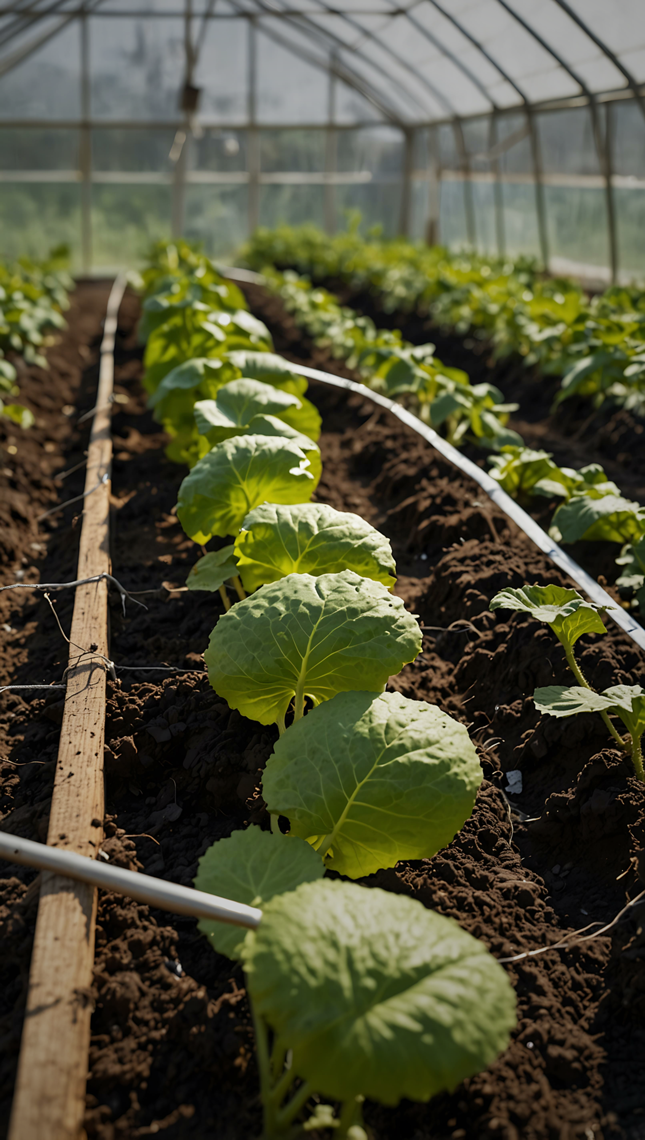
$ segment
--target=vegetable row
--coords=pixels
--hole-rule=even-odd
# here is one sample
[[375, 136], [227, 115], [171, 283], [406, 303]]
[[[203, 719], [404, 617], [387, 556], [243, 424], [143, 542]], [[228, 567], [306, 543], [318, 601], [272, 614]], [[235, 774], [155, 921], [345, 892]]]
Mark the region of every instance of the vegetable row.
[[34, 424], [33, 413], [14, 399], [19, 394], [17, 370], [11, 358], [22, 357], [27, 364], [36, 364], [46, 369], [47, 363], [42, 351], [54, 331], [66, 327], [61, 313], [69, 307], [68, 294], [75, 285], [67, 270], [68, 252], [64, 246], [52, 251], [44, 262], [34, 262], [24, 257], [14, 264], [0, 264], [0, 415], [26, 429]]
[[489, 1064], [506, 1045], [515, 1020], [513, 992], [505, 973], [479, 941], [412, 899], [361, 886], [355, 881], [399, 860], [430, 857], [451, 840], [471, 813], [482, 772], [467, 730], [436, 707], [387, 690], [387, 680], [420, 653], [421, 636], [417, 621], [392, 592], [396, 570], [388, 540], [358, 516], [310, 501], [321, 473], [319, 414], [305, 396], [306, 382], [274, 351], [267, 328], [249, 314], [238, 288], [221, 279], [207, 260], [182, 245], [159, 247], [145, 275], [141, 334], [145, 341], [145, 379], [154, 413], [171, 437], [168, 454], [191, 467], [179, 490], [177, 515], [187, 535], [202, 546], [212, 543], [189, 576], [188, 588], [221, 592], [225, 604], [205, 652], [210, 683], [232, 708], [264, 725], [275, 724], [279, 735], [263, 775], [262, 793], [272, 820], [270, 832], [251, 826], [215, 843], [201, 859], [197, 887], [263, 908], [263, 919], [254, 933], [207, 921], [201, 925], [215, 949], [243, 963], [255, 1026], [265, 1138], [296, 1136], [303, 1129], [334, 1128], [339, 1137], [363, 1138], [362, 1105], [365, 1096], [393, 1106], [403, 1097], [424, 1101]]
[[491, 384], [471, 385], [466, 372], [445, 366], [434, 356], [434, 344], [414, 346], [404, 341], [398, 330], [378, 330], [370, 319], [339, 303], [333, 295], [292, 271], [280, 272], [265, 268], [266, 285], [278, 293], [289, 312], [316, 342], [360, 372], [367, 385], [405, 403], [457, 447], [468, 441], [499, 453], [489, 456], [490, 472], [508, 494], [525, 502], [536, 495], [560, 501], [549, 532], [556, 542], [607, 541], [621, 545], [616, 561], [623, 569], [616, 584], [627, 605], [645, 612], [645, 509], [637, 502], [626, 499], [597, 463], [577, 470], [557, 466], [549, 453], [526, 448], [520, 436], [507, 426], [509, 413], [518, 409], [518, 404], [503, 404], [501, 391]]
[[518, 354], [530, 365], [538, 364], [542, 373], [562, 378], [555, 405], [575, 395], [591, 399], [597, 408], [607, 399], [638, 412], [645, 412], [645, 291], [637, 286], [614, 286], [591, 300], [573, 280], [565, 278], [546, 278], [531, 259], [500, 259], [412, 244], [403, 240], [383, 241], [373, 237], [363, 238], [356, 227], [332, 237], [312, 226], [280, 226], [274, 230], [258, 229], [242, 251], [247, 265], [262, 272], [269, 266], [294, 269], [318, 282], [332, 279], [341, 280], [356, 292], [367, 291], [376, 296], [384, 309], [389, 312], [418, 310], [429, 313], [438, 324], [491, 341], [496, 357]]

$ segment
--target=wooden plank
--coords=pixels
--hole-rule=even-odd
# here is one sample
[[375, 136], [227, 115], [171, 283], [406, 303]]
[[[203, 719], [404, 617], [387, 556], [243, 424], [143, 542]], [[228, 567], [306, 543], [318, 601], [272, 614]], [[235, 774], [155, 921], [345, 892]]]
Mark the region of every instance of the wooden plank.
[[[78, 1140], [82, 1127], [91, 1013], [90, 989], [92, 977], [97, 888], [45, 871], [42, 880], [19, 1065], [8, 1140]], [[103, 580], [76, 588], [70, 643], [66, 692], [47, 843], [76, 853], [96, 857], [101, 840], [104, 809], [103, 764], [106, 682], [105, 658], [108, 654], [107, 583]], [[113, 382], [113, 350], [118, 310], [126, 282], [119, 276], [110, 292], [101, 350], [98, 392], [89, 447], [77, 578], [83, 578], [110, 571], [109, 540], [110, 469], [112, 453], [110, 426]]]

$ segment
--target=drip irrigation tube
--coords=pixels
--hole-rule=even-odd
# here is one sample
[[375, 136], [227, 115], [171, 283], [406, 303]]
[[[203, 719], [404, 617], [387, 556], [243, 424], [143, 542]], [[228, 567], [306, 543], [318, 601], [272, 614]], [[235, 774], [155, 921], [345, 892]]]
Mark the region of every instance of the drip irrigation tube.
[[0, 859], [33, 867], [87, 883], [98, 888], [132, 898], [147, 905], [173, 913], [220, 921], [250, 929], [256, 929], [262, 916], [260, 909], [160, 879], [109, 865], [88, 857], [40, 843], [35, 842], [0, 831]]
[[550, 538], [546, 532], [504, 491], [494, 479], [445, 440], [435, 431], [398, 403], [373, 391], [363, 384], [289, 361], [292, 371], [305, 377], [358, 394], [390, 412], [424, 439], [447, 460], [475, 481], [496, 505], [525, 533], [542, 552], [580, 586], [594, 603], [608, 610], [608, 616], [641, 648], [645, 651], [645, 629], [626, 611], [616, 604], [615, 600], [585, 571]]

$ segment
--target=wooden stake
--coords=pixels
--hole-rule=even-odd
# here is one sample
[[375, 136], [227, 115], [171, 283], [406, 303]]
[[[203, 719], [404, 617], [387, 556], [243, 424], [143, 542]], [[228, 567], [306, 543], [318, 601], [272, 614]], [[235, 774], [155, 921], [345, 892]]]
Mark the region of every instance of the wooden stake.
[[[79, 1140], [84, 1112], [91, 1011], [91, 992], [97, 891], [94, 887], [48, 872], [43, 872], [17, 1078], [8, 1140]], [[104, 795], [103, 776], [106, 676], [104, 657], [108, 655], [107, 616], [107, 584], [105, 580], [77, 587], [71, 629], [67, 686], [49, 824], [47, 844], [96, 858], [103, 835]], [[118, 310], [125, 287], [125, 278], [117, 277], [109, 297], [101, 351], [98, 393], [89, 446], [77, 578], [82, 578], [110, 571], [109, 544], [110, 469], [112, 453], [110, 428], [114, 362], [113, 352]]]

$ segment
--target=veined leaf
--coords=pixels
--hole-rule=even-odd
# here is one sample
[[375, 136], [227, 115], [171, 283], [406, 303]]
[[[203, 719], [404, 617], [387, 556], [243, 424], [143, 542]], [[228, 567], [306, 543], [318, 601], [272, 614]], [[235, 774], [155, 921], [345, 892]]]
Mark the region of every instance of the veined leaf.
[[226, 441], [209, 452], [196, 464], [180, 486], [177, 510], [177, 515], [186, 533], [195, 541], [203, 545], [214, 535], [235, 535], [249, 511], [268, 498], [276, 502], [306, 502], [315, 489], [316, 481], [309, 471], [309, 462], [304, 452], [291, 441], [278, 437], [243, 435]]
[[321, 418], [316, 408], [306, 399], [257, 380], [243, 378], [231, 381], [220, 388], [214, 400], [200, 401], [194, 409], [199, 433], [207, 435], [212, 444], [216, 444], [228, 438], [242, 427], [247, 426], [256, 415], [272, 415], [280, 419], [315, 442], [320, 436]]
[[250, 592], [264, 583], [275, 581], [292, 572], [313, 574], [334, 573], [347, 569], [390, 587], [394, 585], [396, 569], [389, 540], [358, 515], [338, 511], [324, 504], [312, 503], [291, 506], [266, 503], [252, 510], [243, 523], [235, 547], [240, 573], [245, 589]]
[[229, 545], [216, 552], [208, 552], [193, 566], [187, 577], [186, 583], [187, 589], [215, 592], [227, 581], [238, 574], [233, 545]]
[[275, 353], [241, 350], [228, 353], [226, 357], [241, 373], [245, 377], [250, 377], [283, 389], [292, 393], [299, 397], [304, 395], [308, 387], [307, 380], [293, 371], [294, 365]]
[[308, 574], [291, 574], [277, 582], [268, 584], [221, 616], [211, 635], [205, 658], [212, 687], [234, 708], [263, 724], [282, 721], [294, 696], [300, 704], [309, 696], [316, 705], [342, 691], [360, 689], [380, 691], [388, 679], [420, 653], [422, 638], [416, 619], [405, 610], [402, 600], [391, 595], [383, 585], [348, 571], [316, 577]]
[[616, 583], [619, 589], [629, 589], [637, 591], [645, 584], [645, 533], [639, 541], [633, 544], [628, 544], [621, 550], [621, 554], [616, 560], [617, 564], [626, 568], [621, 574]]
[[[321, 878], [324, 872], [323, 862], [309, 845], [301, 840], [261, 830], [258, 826], [251, 826], [244, 830], [234, 831], [230, 837], [216, 841], [200, 859], [195, 884], [196, 889], [238, 902], [261, 908], [275, 895], [291, 891], [301, 884]], [[208, 938], [215, 950], [233, 959], [239, 959], [247, 931], [225, 923], [202, 919], [199, 924], [200, 929]]]
[[282, 1047], [293, 1050], [293, 1070], [322, 1095], [343, 1101], [361, 1094], [393, 1106], [403, 1097], [424, 1101], [484, 1068], [506, 1047], [515, 1021], [515, 995], [505, 972], [480, 942], [465, 932], [453, 920], [437, 915], [408, 897], [337, 881], [322, 880], [273, 898], [264, 909], [261, 925], [244, 943], [242, 954], [254, 1008], [273, 1028]]
[[621, 718], [632, 735], [639, 737], [645, 728], [645, 690], [641, 686], [617, 685], [598, 693], [583, 687], [549, 686], [535, 690], [533, 697], [537, 710], [555, 717], [566, 717], [585, 712], [598, 712], [613, 711]]
[[574, 494], [570, 500], [558, 507], [553, 517], [551, 530], [558, 532], [561, 537], [559, 541], [570, 543], [582, 540], [602, 540], [622, 543], [638, 541], [645, 531], [645, 509], [636, 502], [627, 500], [620, 496], [611, 494], [598, 498], [585, 494]]
[[213, 395], [225, 384], [231, 380], [234, 371], [219, 358], [194, 358], [176, 366], [164, 378], [157, 389], [149, 397], [148, 406], [153, 409], [159, 409], [159, 416], [164, 415], [164, 402], [171, 394], [180, 392], [187, 393], [202, 388], [202, 395], [207, 395], [202, 386], [206, 385]]
[[277, 742], [263, 776], [263, 796], [271, 813], [289, 817], [290, 833], [307, 840], [324, 856], [326, 866], [353, 879], [396, 864], [399, 860], [429, 858], [449, 843], [471, 813], [482, 775], [478, 756], [465, 728], [435, 706], [408, 699], [398, 693], [342, 692], [290, 726]]
[[508, 588], [499, 592], [490, 602], [490, 610], [507, 609], [527, 612], [535, 619], [549, 624], [555, 634], [566, 645], [572, 647], [584, 633], [602, 633], [607, 631], [598, 613], [600, 607], [586, 600], [575, 590], [551, 585], [544, 587], [536, 585], [527, 586], [516, 589]]

